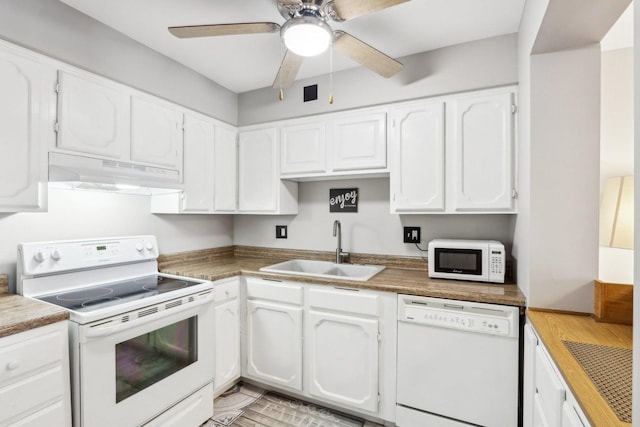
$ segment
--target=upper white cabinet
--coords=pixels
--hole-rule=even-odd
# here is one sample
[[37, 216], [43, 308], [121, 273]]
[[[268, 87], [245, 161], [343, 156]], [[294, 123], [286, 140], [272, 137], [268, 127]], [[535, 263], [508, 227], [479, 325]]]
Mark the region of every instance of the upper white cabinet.
[[0, 45], [0, 212], [39, 211], [46, 210], [47, 184], [47, 143], [54, 138], [53, 122], [49, 116], [49, 105], [55, 82], [55, 72], [41, 63], [38, 59], [22, 49], [14, 48], [4, 44]]
[[515, 196], [514, 175], [514, 123], [515, 103], [513, 91], [463, 96], [453, 101], [454, 115], [454, 137], [455, 141], [454, 162], [455, 210], [459, 212], [470, 211], [513, 211]]
[[131, 95], [131, 160], [135, 161], [163, 166], [174, 169], [180, 169], [182, 161], [182, 141], [181, 137], [182, 113], [177, 106], [154, 98], [140, 95]]
[[444, 123], [445, 103], [441, 102], [420, 101], [395, 110], [391, 119], [394, 124], [393, 129], [393, 136], [390, 143], [390, 172], [391, 206], [392, 212], [442, 212], [445, 208], [445, 140]]
[[281, 174], [284, 176], [288, 174], [305, 173], [320, 173], [325, 171], [326, 165], [326, 156], [327, 124], [323, 121], [302, 121], [298, 123], [290, 125], [283, 125], [280, 130], [281, 134]]
[[348, 177], [352, 175], [384, 175], [388, 173], [387, 158], [386, 111], [378, 109], [372, 110], [367, 109], [355, 112], [329, 114], [310, 119], [296, 119], [278, 123], [280, 132], [281, 162], [281, 174], [282, 178], [301, 180], [328, 179], [334, 177]]
[[88, 73], [76, 73], [65, 71], [59, 71], [58, 84], [58, 129], [57, 148], [115, 159], [128, 159], [128, 155], [130, 136], [129, 128], [130, 110], [128, 94], [118, 85], [92, 75]]
[[245, 128], [239, 132], [238, 167], [238, 213], [297, 214], [297, 182], [280, 180], [280, 164], [279, 133], [277, 128], [273, 127]]
[[182, 171], [183, 142], [182, 137], [182, 108], [125, 86], [83, 71], [64, 68], [58, 72], [58, 93], [57, 141], [54, 149], [59, 151], [79, 153], [101, 158], [114, 159], [149, 165], [161, 168]]
[[333, 170], [339, 171], [386, 168], [386, 114], [383, 112], [351, 115], [344, 117], [336, 117], [332, 121]]
[[220, 213], [235, 213], [237, 196], [237, 134], [235, 128], [200, 114], [188, 111], [184, 115], [183, 138], [183, 156], [184, 166], [183, 170], [184, 188], [183, 193], [173, 193], [151, 196], [151, 212], [156, 213], [188, 213], [197, 214]]
[[215, 128], [214, 145], [214, 212], [221, 213], [234, 213], [237, 209], [238, 179], [238, 154], [237, 131], [234, 127], [220, 124], [216, 124]]
[[390, 146], [390, 196], [392, 213], [516, 213], [515, 157], [514, 153], [515, 139], [514, 125], [515, 115], [515, 88], [509, 87], [396, 105], [390, 116], [391, 137]]

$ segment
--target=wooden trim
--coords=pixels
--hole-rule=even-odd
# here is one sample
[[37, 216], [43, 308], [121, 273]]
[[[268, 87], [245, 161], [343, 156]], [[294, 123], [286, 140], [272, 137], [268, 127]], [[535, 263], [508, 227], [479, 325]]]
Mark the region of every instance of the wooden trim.
[[4, 274], [0, 274], [0, 294], [9, 292], [8, 287], [8, 276]]
[[585, 316], [587, 317], [592, 316], [591, 313], [578, 312], [565, 310], [560, 310], [547, 308], [535, 307], [528, 307], [527, 310], [530, 311], [534, 311], [546, 313], [564, 314], [569, 315]]
[[608, 283], [598, 280], [594, 280], [594, 319], [599, 322], [604, 322], [628, 325], [633, 325], [633, 285], [625, 284]]

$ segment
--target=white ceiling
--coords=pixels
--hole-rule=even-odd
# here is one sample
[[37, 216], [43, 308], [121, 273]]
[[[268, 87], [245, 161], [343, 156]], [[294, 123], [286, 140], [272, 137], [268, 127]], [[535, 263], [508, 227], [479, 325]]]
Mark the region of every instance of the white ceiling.
[[601, 49], [604, 51], [624, 48], [633, 47], [633, 28], [634, 24], [633, 3], [632, 1], [625, 11], [620, 17], [601, 41]]
[[[177, 39], [167, 31], [167, 27], [172, 26], [265, 21], [281, 24], [285, 21], [278, 12], [273, 0], [60, 0], [65, 3], [161, 53], [191, 68], [232, 91], [239, 93], [272, 85], [281, 61], [281, 47], [279, 34], [262, 34], [227, 36], [192, 39]], [[479, 39], [517, 32], [525, 0], [413, 0], [396, 6], [340, 24], [330, 21], [331, 28], [344, 30], [394, 58]], [[305, 78], [326, 74], [329, 70], [329, 54], [325, 53], [315, 58], [305, 59], [297, 78]], [[360, 65], [336, 52], [333, 59], [335, 72]]]

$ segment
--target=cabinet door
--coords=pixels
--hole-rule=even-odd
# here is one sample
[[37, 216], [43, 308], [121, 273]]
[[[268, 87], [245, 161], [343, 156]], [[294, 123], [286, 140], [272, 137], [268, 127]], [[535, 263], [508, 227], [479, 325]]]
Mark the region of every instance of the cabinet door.
[[127, 93], [121, 88], [88, 75], [73, 74], [63, 71], [59, 71], [58, 132], [57, 148], [117, 159], [127, 159], [130, 142], [129, 121], [129, 98]]
[[536, 348], [535, 373], [535, 381], [536, 393], [534, 399], [537, 405], [536, 411], [538, 411], [543, 415], [538, 417], [534, 416], [534, 421], [536, 418], [545, 419], [547, 427], [560, 427], [562, 420], [562, 406], [566, 398], [565, 390], [560, 380], [553, 367], [548, 355], [542, 346], [538, 345]]
[[216, 125], [215, 129], [214, 148], [214, 212], [235, 212], [237, 208], [237, 183], [238, 179], [237, 148], [237, 133], [233, 129]]
[[333, 169], [337, 171], [367, 169], [386, 168], [386, 113], [379, 113], [369, 114], [333, 119], [332, 131]]
[[562, 412], [562, 427], [585, 427], [580, 418], [576, 412], [572, 404], [567, 401], [565, 401], [563, 405]]
[[309, 393], [316, 397], [343, 405], [376, 413], [378, 408], [378, 320], [352, 316], [327, 313], [310, 310], [308, 314], [308, 328], [305, 335], [307, 344], [306, 356], [308, 360], [309, 378]]
[[455, 101], [455, 155], [454, 166], [455, 207], [456, 211], [494, 211], [498, 210], [511, 211], [514, 207], [513, 191], [514, 187], [513, 153], [514, 139], [514, 116], [512, 110], [514, 103], [514, 94], [509, 92], [501, 94], [461, 98]]
[[2, 48], [0, 54], [0, 212], [11, 212], [44, 210], [46, 206], [46, 146], [44, 142], [47, 132], [53, 133], [52, 122], [48, 127], [45, 112], [47, 107], [43, 92], [44, 71], [42, 66], [28, 57]]
[[240, 377], [240, 331], [239, 300], [235, 298], [219, 305], [215, 307], [215, 362], [214, 393], [217, 394], [226, 386]]
[[278, 205], [277, 201], [279, 181], [277, 138], [277, 131], [274, 127], [256, 130], [246, 131], [239, 133], [239, 212], [276, 212]]
[[538, 342], [537, 337], [529, 324], [524, 325], [524, 357], [523, 388], [523, 427], [534, 427], [534, 397], [536, 393], [535, 376], [535, 368], [536, 350]]
[[392, 160], [390, 173], [391, 199], [391, 211], [396, 213], [409, 212], [432, 212], [445, 211], [445, 177], [444, 102], [437, 103], [426, 103], [397, 110], [394, 115], [394, 139], [392, 143], [390, 156]]
[[196, 116], [185, 114], [184, 129], [184, 196], [182, 210], [186, 212], [207, 212], [213, 210], [213, 174], [214, 126], [212, 121]]
[[131, 99], [131, 160], [173, 169], [182, 169], [182, 142], [180, 129], [182, 125], [182, 115], [176, 107], [152, 98], [133, 95]]
[[295, 125], [285, 126], [281, 127], [281, 174], [317, 173], [325, 171], [326, 165], [326, 124], [323, 122], [313, 122]]
[[302, 387], [302, 308], [262, 301], [250, 300], [247, 304], [247, 372], [249, 377], [277, 385], [300, 391]]

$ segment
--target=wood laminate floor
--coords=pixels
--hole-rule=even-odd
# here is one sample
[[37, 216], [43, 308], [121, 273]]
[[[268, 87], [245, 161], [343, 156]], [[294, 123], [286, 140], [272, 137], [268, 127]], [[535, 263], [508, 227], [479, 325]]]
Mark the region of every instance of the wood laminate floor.
[[322, 407], [296, 400], [277, 394], [265, 391], [257, 387], [247, 384], [240, 383], [214, 400], [214, 417], [200, 427], [333, 427], [382, 427], [379, 425], [334, 412]]

